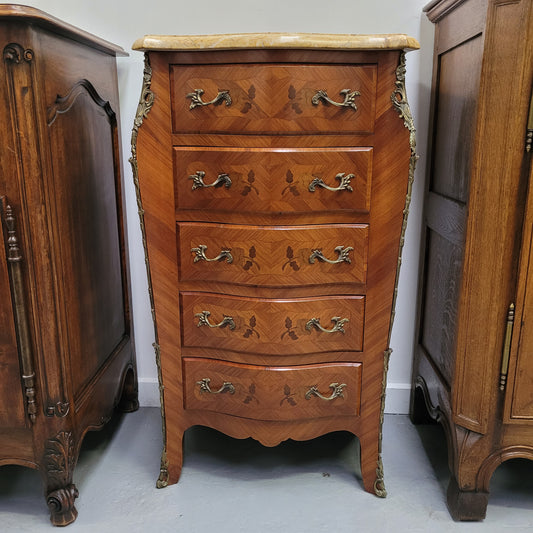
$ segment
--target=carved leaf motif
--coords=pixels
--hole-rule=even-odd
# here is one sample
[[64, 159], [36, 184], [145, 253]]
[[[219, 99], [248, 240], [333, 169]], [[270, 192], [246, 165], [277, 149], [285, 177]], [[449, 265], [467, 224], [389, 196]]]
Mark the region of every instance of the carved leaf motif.
[[284, 392], [285, 396], [289, 396], [291, 392], [290, 389], [291, 388], [287, 385], [285, 385], [284, 388]]
[[294, 251], [293, 251], [292, 247], [288, 246], [286, 252], [286, 257], [289, 259], [293, 259], [294, 255]]
[[254, 183], [255, 181], [255, 174], [253, 170], [250, 170], [248, 174], [248, 182], [250, 183]]
[[297, 334], [293, 331], [290, 331], [289, 333], [289, 337], [293, 340], [297, 340], [298, 338]]
[[249, 387], [249, 389], [248, 389], [250, 393], [250, 394], [255, 395], [256, 391], [256, 387], [255, 384], [252, 383]]
[[286, 182], [290, 184], [291, 182], [292, 184], [294, 180], [294, 176], [290, 169], [288, 170], [286, 174]]
[[46, 467], [48, 476], [53, 479], [56, 484], [63, 485], [67, 483], [69, 479], [69, 475], [74, 465], [74, 446], [71, 432], [60, 432], [55, 438], [47, 441], [47, 446], [45, 451]]
[[250, 319], [249, 323], [252, 328], [254, 328], [256, 325], [256, 317], [254, 316], [253, 315]]
[[256, 257], [256, 250], [254, 246], [252, 246], [249, 251], [249, 257], [253, 259], [254, 258]]
[[248, 92], [248, 96], [251, 100], [255, 99], [256, 95], [256, 89], [254, 85], [252, 84], [249, 89]]
[[248, 260], [248, 262], [247, 260], [243, 266], [243, 269], [247, 271], [251, 268], [253, 264], [252, 262]]
[[285, 321], [285, 326], [287, 329], [291, 329], [293, 326], [292, 321], [288, 316]]
[[241, 195], [243, 196], [247, 196], [251, 191], [252, 190], [250, 186], [249, 187], [248, 185], [244, 187], [242, 192]]
[[295, 400], [291, 397], [288, 397], [287, 402], [288, 400], [288, 402], [291, 406], [295, 406], [296, 404]]

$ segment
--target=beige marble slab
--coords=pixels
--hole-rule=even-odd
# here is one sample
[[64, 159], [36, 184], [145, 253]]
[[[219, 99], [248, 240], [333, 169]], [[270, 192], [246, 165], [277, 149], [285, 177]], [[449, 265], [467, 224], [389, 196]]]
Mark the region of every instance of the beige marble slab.
[[242, 34], [193, 35], [148, 35], [136, 40], [132, 47], [134, 50], [145, 51], [188, 51], [211, 50], [251, 49], [300, 49], [345, 50], [415, 50], [420, 48], [417, 40], [404, 34], [368, 35], [342, 34], [294, 33], [244, 33]]

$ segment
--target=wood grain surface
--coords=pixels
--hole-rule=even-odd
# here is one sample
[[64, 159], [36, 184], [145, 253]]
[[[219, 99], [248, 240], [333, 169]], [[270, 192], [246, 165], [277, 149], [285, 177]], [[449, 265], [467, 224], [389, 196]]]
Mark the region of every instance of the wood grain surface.
[[[533, 459], [533, 375], [531, 359], [531, 337], [529, 319], [531, 312], [530, 280], [531, 240], [531, 154], [527, 152], [525, 142], [533, 88], [533, 6], [530, 1], [474, 0], [458, 1], [442, 0], [431, 4], [428, 15], [436, 24], [433, 92], [433, 152], [428, 196], [425, 265], [423, 270], [419, 334], [413, 373], [415, 390], [411, 413], [415, 421], [423, 421], [427, 411], [444, 425], [449, 451], [451, 476], [447, 496], [449, 510], [456, 520], [479, 520], [485, 518], [491, 476], [498, 465], [511, 458]], [[512, 332], [507, 326], [514, 321]]]
[[[301, 440], [340, 430], [350, 431], [360, 438], [362, 479], [365, 490], [376, 494], [381, 482], [380, 436], [383, 380], [410, 159], [409, 133], [391, 102], [400, 52], [264, 50], [181, 52], [149, 51], [154, 105], [144, 119], [137, 140], [138, 167], [159, 348], [165, 410], [165, 445], [160, 482], [164, 485], [178, 481], [183, 461], [182, 437], [189, 426], [202, 423], [237, 438], [253, 437], [269, 447], [289, 438]], [[316, 410], [299, 397], [295, 416], [284, 411], [294, 389], [300, 396], [310, 376], [323, 396], [329, 396], [329, 385], [338, 379], [349, 385], [345, 399], [319, 400]], [[345, 87], [362, 92], [354, 99], [357, 109], [310, 102], [316, 89], [324, 89], [336, 102]], [[199, 87], [206, 102], [223, 90], [229, 90], [233, 103], [189, 108], [192, 98], [185, 97]], [[309, 179], [320, 178], [329, 186], [338, 187], [337, 173], [353, 174], [352, 191], [308, 190]], [[350, 263], [308, 262], [311, 251], [320, 248], [326, 258], [335, 259], [337, 246], [351, 246]], [[215, 391], [234, 378], [237, 393], [200, 394], [197, 382], [209, 377]], [[213, 184], [222, 173], [231, 177], [231, 186], [191, 188], [200, 170], [205, 184]], [[306, 324], [315, 317], [324, 329], [334, 329], [337, 319], [347, 318], [342, 331], [326, 332]], [[208, 260], [227, 250], [218, 261], [195, 260], [201, 244]], [[253, 382], [261, 406], [252, 400], [244, 404]], [[281, 386], [282, 397], [269, 396]], [[200, 322], [206, 311], [210, 326]]]

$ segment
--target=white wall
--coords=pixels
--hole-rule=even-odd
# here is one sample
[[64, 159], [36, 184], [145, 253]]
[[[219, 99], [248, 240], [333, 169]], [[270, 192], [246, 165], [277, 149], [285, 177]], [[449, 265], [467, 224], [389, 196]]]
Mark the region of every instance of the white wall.
[[118, 59], [122, 138], [131, 272], [132, 276], [133, 308], [141, 405], [159, 406], [157, 375], [152, 345], [153, 329], [148, 297], [146, 273], [134, 191], [129, 162], [131, 129], [141, 89], [143, 61], [142, 53], [130, 51], [135, 39], [145, 34], [198, 34], [276, 31], [287, 32], [353, 33], [405, 33], [420, 40], [421, 50], [407, 55], [407, 91], [417, 130], [417, 151], [420, 155], [416, 176], [403, 259], [391, 346], [393, 350], [388, 378], [386, 411], [390, 413], [406, 413], [408, 409], [415, 318], [422, 200], [423, 196], [433, 42], [433, 28], [421, 10], [428, 0], [201, 0], [194, 2], [190, 0], [34, 0], [30, 5], [121, 46], [130, 53], [130, 57]]

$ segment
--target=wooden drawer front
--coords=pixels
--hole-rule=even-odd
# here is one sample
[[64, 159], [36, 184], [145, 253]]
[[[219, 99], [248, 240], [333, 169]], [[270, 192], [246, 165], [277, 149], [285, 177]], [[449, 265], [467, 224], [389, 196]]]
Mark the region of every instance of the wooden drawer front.
[[[172, 104], [172, 123], [174, 132], [193, 133], [215, 132], [250, 133], [283, 132], [314, 133], [372, 133], [374, 125], [377, 72], [377, 65], [341, 65], [231, 64], [192, 66], [170, 65]], [[344, 104], [346, 97], [340, 91], [359, 92], [352, 97], [355, 109], [349, 105], [337, 106], [322, 99], [315, 100], [318, 90], [324, 90], [331, 101]], [[202, 105], [218, 98], [217, 102], [207, 105]]]
[[367, 267], [368, 225], [359, 224], [270, 227], [221, 224], [179, 223], [177, 229], [180, 264], [180, 280], [197, 281], [212, 281], [246, 285], [279, 286], [316, 285], [346, 283], [365, 283]]
[[291, 420], [344, 415], [359, 415], [360, 411], [361, 379], [362, 367], [361, 363], [346, 363], [307, 365], [294, 367], [267, 367], [237, 364], [198, 358], [184, 358], [185, 409], [200, 409], [260, 420]]
[[[368, 212], [370, 208], [370, 197], [373, 151], [371, 147], [332, 149], [268, 149], [206, 148], [174, 147], [175, 191], [177, 209], [203, 209], [227, 211], [264, 212], [355, 211]], [[323, 184], [334, 190], [324, 189]]]
[[[185, 348], [211, 348], [269, 355], [284, 355], [338, 351], [361, 351], [363, 343], [364, 308], [365, 300], [364, 296], [337, 296], [318, 298], [305, 298], [289, 300], [248, 298], [204, 293], [180, 292], [182, 335], [182, 343]], [[320, 330], [319, 326], [324, 327], [328, 332]]]

